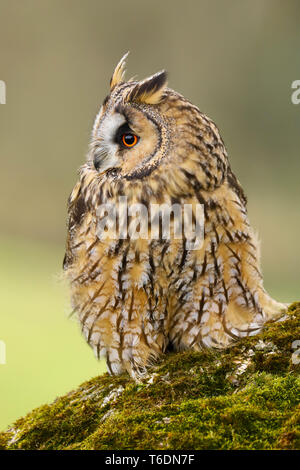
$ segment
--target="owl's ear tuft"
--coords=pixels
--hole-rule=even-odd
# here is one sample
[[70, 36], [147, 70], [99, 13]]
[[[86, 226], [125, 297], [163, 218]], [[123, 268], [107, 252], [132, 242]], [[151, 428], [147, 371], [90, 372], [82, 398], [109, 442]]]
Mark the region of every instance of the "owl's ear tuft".
[[157, 104], [161, 101], [164, 90], [167, 84], [167, 75], [166, 71], [161, 71], [136, 84], [134, 88], [130, 91], [127, 97], [127, 101], [131, 101], [149, 104]]
[[129, 50], [121, 59], [117, 65], [115, 69], [112, 77], [110, 81], [110, 87], [112, 90], [115, 86], [124, 81], [125, 72], [126, 72], [125, 68], [126, 64], [126, 60], [129, 53]]

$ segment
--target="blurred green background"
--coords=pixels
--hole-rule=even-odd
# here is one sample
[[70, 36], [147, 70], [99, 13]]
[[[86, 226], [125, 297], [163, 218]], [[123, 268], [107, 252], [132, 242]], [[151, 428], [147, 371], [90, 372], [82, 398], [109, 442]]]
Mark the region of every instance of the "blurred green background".
[[0, 365], [0, 430], [38, 404], [50, 401], [105, 369], [104, 364], [96, 361], [81, 335], [77, 322], [68, 318], [69, 309], [67, 289], [59, 280], [65, 241], [66, 200], [76, 180], [76, 170], [84, 160], [91, 128], [100, 103], [106, 95], [113, 68], [127, 50], [131, 51], [128, 61], [128, 77], [138, 74], [141, 79], [163, 68], [169, 72], [169, 85], [187, 97], [216, 122], [227, 146], [232, 166], [248, 194], [250, 219], [262, 239], [262, 262], [266, 289], [279, 300], [289, 302], [300, 298], [299, 281], [300, 190], [299, 185], [300, 106], [291, 104], [291, 83], [300, 77], [300, 2], [296, 0], [201, 0], [102, 1], [96, 0], [0, 0], [0, 77], [7, 85], [7, 105], [0, 105], [1, 196], [0, 201], [1, 236], [0, 255], [0, 340], [6, 341], [7, 365]]

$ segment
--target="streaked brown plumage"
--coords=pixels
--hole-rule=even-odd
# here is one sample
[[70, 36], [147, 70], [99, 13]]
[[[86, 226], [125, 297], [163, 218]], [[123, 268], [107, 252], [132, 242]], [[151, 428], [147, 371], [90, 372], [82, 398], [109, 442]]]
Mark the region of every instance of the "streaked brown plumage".
[[[166, 73], [161, 72], [141, 82], [134, 81], [124, 82], [124, 57], [118, 65], [113, 75], [110, 95], [105, 99], [95, 122], [87, 162], [80, 168], [80, 177], [69, 199], [69, 214], [67, 246], [64, 267], [71, 286], [72, 306], [78, 314], [84, 335], [98, 357], [104, 354], [110, 373], [117, 374], [127, 370], [135, 379], [145, 372], [147, 366], [170, 346], [176, 350], [189, 348], [200, 349], [207, 347], [225, 348], [240, 337], [257, 333], [266, 320], [276, 318], [284, 312], [286, 307], [270, 298], [263, 287], [259, 266], [256, 240], [247, 218], [245, 194], [230, 168], [225, 147], [215, 124], [186, 99], [166, 86]], [[147, 207], [151, 204], [193, 204], [200, 203], [204, 205], [205, 227], [203, 247], [196, 250], [188, 250], [185, 238], [157, 239], [115, 239], [109, 234], [106, 239], [99, 239], [97, 230], [99, 205], [110, 203], [117, 204], [120, 196], [127, 197], [128, 204], [140, 203]], [[119, 145], [115, 137], [124, 126], [139, 137], [138, 145], [128, 149]]]

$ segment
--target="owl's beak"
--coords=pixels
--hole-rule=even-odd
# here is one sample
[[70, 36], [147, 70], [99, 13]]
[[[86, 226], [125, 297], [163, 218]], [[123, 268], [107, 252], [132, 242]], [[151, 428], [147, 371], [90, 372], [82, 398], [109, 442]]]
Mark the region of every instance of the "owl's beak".
[[107, 153], [101, 153], [99, 156], [99, 154], [94, 156], [93, 161], [94, 166], [96, 170], [97, 170], [99, 174], [102, 174], [106, 172], [111, 169], [116, 168], [119, 164], [119, 162], [115, 156], [112, 156]]
[[96, 170], [99, 171], [99, 169], [101, 165], [101, 158], [100, 160], [99, 156], [95, 156], [93, 160], [93, 163]]

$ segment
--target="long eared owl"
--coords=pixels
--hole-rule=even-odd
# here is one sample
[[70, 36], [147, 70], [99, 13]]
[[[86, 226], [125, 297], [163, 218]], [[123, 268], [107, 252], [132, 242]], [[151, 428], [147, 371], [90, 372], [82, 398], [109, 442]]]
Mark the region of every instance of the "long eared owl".
[[[126, 55], [121, 59], [112, 76], [109, 95], [105, 98], [95, 121], [86, 163], [80, 168], [79, 179], [68, 200], [68, 232], [64, 269], [71, 288], [72, 307], [77, 312], [84, 336], [98, 357], [105, 357], [109, 373], [116, 374], [126, 371], [136, 379], [145, 373], [149, 364], [170, 348], [174, 350], [213, 348], [225, 348], [243, 336], [257, 334], [267, 320], [279, 318], [287, 308], [273, 299], [264, 290], [259, 266], [257, 242], [248, 221], [246, 209], [246, 197], [230, 166], [223, 141], [215, 124], [195, 106], [181, 95], [167, 87], [165, 71], [160, 72], [142, 81], [124, 81], [125, 61]], [[175, 237], [175, 225], [186, 220], [195, 225], [197, 204], [203, 208], [202, 242], [195, 248], [184, 234]], [[190, 219], [182, 219], [182, 211], [169, 213], [170, 229], [166, 237], [162, 227], [164, 212], [157, 209], [156, 218], [150, 215], [150, 207], [174, 207], [191, 207]], [[102, 222], [108, 214], [108, 207], [115, 207], [131, 223], [135, 223], [136, 231], [120, 231], [120, 214], [116, 224], [111, 216], [104, 231]], [[146, 207], [146, 236], [135, 236], [139, 231], [130, 206]], [[157, 227], [154, 238], [150, 221]]]

